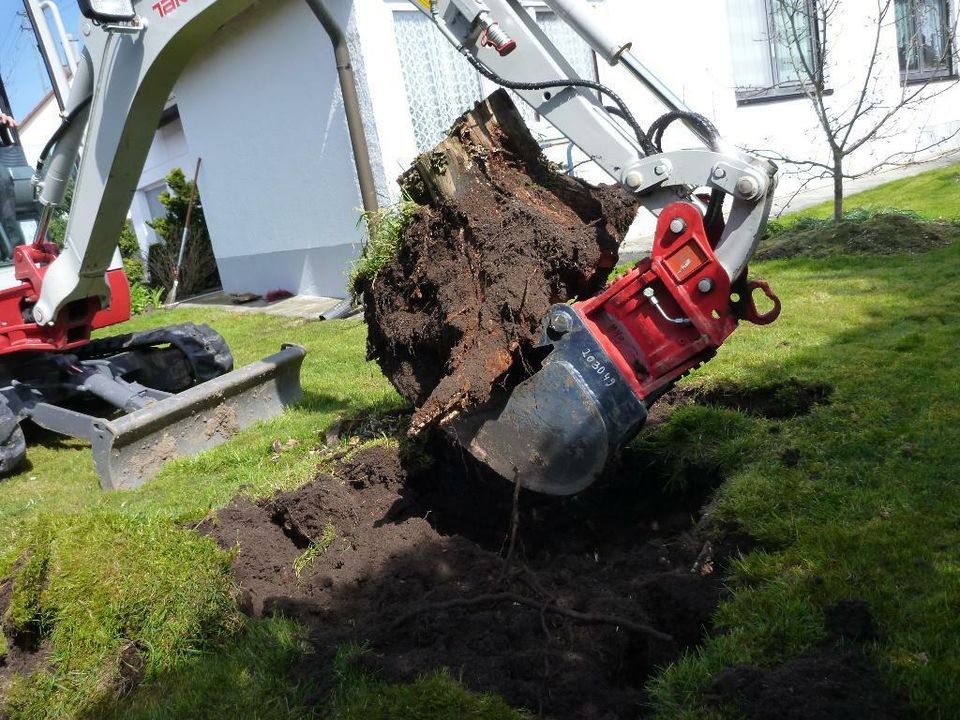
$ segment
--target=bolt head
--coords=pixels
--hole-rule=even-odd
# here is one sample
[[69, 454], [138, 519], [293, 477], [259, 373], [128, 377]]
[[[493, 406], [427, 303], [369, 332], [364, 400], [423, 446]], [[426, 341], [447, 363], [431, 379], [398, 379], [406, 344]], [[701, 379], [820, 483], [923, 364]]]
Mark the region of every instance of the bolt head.
[[643, 294], [646, 298], [650, 298], [654, 296], [655, 292], [653, 288], [652, 287], [648, 287], [644, 289]]
[[726, 171], [722, 167], [718, 167], [714, 169], [713, 175], [715, 179], [722, 179], [726, 177]]
[[714, 287], [714, 283], [712, 279], [708, 278], [704, 278], [699, 281], [697, 286], [699, 291], [705, 294], [710, 293]]
[[628, 187], [632, 189], [638, 189], [643, 183], [643, 175], [638, 171], [630, 171], [625, 178], [625, 182]]
[[554, 332], [562, 335], [568, 333], [572, 330], [572, 322], [570, 317], [563, 313], [555, 313], [551, 318], [549, 324], [549, 329]]
[[750, 198], [755, 197], [759, 190], [759, 186], [755, 179], [747, 174], [738, 179], [736, 187], [737, 192], [746, 197]]
[[658, 164], [654, 169], [656, 175], [661, 176], [667, 174], [668, 169], [665, 164]]
[[678, 235], [683, 233], [687, 228], [687, 224], [683, 219], [678, 217], [673, 219], [670, 223], [669, 228], [671, 232]]

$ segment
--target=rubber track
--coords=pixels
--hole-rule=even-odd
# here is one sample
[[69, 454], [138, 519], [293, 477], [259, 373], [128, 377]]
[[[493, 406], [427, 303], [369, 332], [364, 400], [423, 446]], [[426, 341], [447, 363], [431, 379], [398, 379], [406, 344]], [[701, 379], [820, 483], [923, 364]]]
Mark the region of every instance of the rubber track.
[[233, 370], [234, 362], [232, 354], [224, 338], [209, 326], [186, 323], [133, 334], [121, 335], [93, 341], [73, 352], [82, 360], [106, 359], [120, 353], [170, 345], [178, 349], [190, 364], [195, 381], [201, 383], [221, 376]]

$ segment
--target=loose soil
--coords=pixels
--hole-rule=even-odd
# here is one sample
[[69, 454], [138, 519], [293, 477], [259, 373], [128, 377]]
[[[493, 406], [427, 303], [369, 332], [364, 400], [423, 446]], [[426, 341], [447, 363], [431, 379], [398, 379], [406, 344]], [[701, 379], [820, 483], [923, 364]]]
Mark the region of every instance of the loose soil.
[[[443, 667], [475, 690], [500, 692], [510, 703], [543, 718], [632, 719], [646, 715], [645, 681], [660, 667], [700, 643], [725, 592], [722, 581], [730, 559], [755, 549], [756, 541], [736, 527], [717, 526], [709, 516], [710, 499], [724, 479], [714, 468], [661, 469], [635, 447], [627, 447], [594, 486], [570, 499], [515, 492], [512, 485], [474, 465], [457, 450], [436, 438], [401, 453], [393, 444], [365, 448], [300, 489], [257, 502], [240, 497], [199, 528], [234, 553], [233, 566], [247, 614], [258, 617], [281, 613], [308, 626], [314, 651], [298, 672], [322, 684], [314, 701], [323, 703], [332, 655], [342, 643], [358, 643], [370, 648], [363, 663], [392, 681], [406, 681]], [[862, 708], [875, 707], [857, 688], [883, 689], [867, 661], [841, 655], [800, 657], [778, 675], [753, 668], [732, 668], [714, 691], [719, 701], [762, 710], [766, 693], [787, 692], [794, 675], [818, 692], [820, 676], [808, 674], [820, 660], [835, 663], [833, 699], [848, 683]], [[828, 628], [839, 644], [872, 639], [876, 632], [868, 607], [852, 599], [828, 610]], [[364, 428], [384, 428], [402, 436], [404, 420], [394, 415], [378, 420], [340, 422], [340, 437], [366, 437]], [[665, 408], [676, 409], [698, 397], [679, 387], [663, 398]], [[781, 388], [782, 416], [802, 412], [805, 404]], [[806, 385], [790, 384], [802, 399], [810, 393]]]
[[444, 143], [418, 159], [400, 182], [419, 207], [403, 231], [397, 254], [383, 270], [357, 284], [364, 301], [369, 353], [404, 398], [417, 408], [410, 427], [415, 432], [489, 399], [494, 385], [517, 383], [527, 372], [525, 359], [540, 333], [540, 324], [552, 304], [592, 295], [602, 288], [617, 259], [617, 248], [637, 212], [637, 198], [616, 186], [596, 187], [562, 174], [544, 158], [506, 93], [500, 91], [456, 121]]
[[[5, 619], [10, 606], [15, 582], [9, 578], [0, 585], [0, 618], [4, 619], [2, 630], [7, 650], [0, 659], [0, 703], [6, 696], [8, 686], [15, 676], [27, 676], [48, 666], [52, 650], [52, 645], [49, 638], [41, 636], [37, 633], [24, 632], [18, 633], [8, 625]], [[16, 575], [16, 567], [11, 575]]]
[[838, 223], [823, 220], [803, 219], [787, 229], [772, 234], [763, 240], [755, 256], [755, 260], [771, 260], [798, 257], [823, 258], [841, 255], [895, 255], [924, 253], [950, 244], [960, 239], [960, 225], [950, 221], [929, 221], [904, 213], [883, 213], [862, 219], [846, 219]]
[[894, 695], [884, 684], [872, 662], [860, 650], [829, 647], [804, 653], [775, 668], [763, 669], [750, 665], [742, 665], [723, 671], [714, 683], [712, 693], [714, 702], [737, 706], [747, 720], [858, 720], [865, 717], [874, 720], [905, 720], [914, 717], [904, 700]]
[[[201, 528], [226, 548], [237, 548], [233, 568], [244, 593], [245, 610], [254, 617], [282, 613], [311, 627], [316, 654], [304, 673], [323, 678], [336, 647], [345, 642], [367, 643], [376, 666], [389, 680], [407, 680], [444, 666], [476, 690], [501, 692], [510, 703], [550, 718], [636, 718], [644, 712], [643, 683], [655, 669], [699, 642], [724, 591], [720, 578], [728, 558], [754, 545], [745, 535], [728, 542], [700, 521], [700, 509], [721, 476], [692, 477], [684, 495], [663, 495], [660, 480], [638, 475], [641, 459], [626, 454], [599, 485], [571, 500], [519, 495], [517, 530], [511, 553], [513, 489], [501, 479], [487, 476], [438, 441], [431, 449], [435, 459], [429, 468], [403, 458], [391, 445], [366, 449], [304, 487], [259, 503], [239, 498]], [[323, 548], [298, 578], [294, 566], [311, 544]]]
[[678, 387], [674, 391], [674, 404], [679, 397], [705, 405], [725, 408], [771, 419], [781, 419], [809, 414], [815, 406], [828, 404], [834, 388], [826, 383], [801, 381], [795, 378], [790, 378], [786, 380], [759, 386], [746, 387], [728, 382], [717, 384], [706, 389]]

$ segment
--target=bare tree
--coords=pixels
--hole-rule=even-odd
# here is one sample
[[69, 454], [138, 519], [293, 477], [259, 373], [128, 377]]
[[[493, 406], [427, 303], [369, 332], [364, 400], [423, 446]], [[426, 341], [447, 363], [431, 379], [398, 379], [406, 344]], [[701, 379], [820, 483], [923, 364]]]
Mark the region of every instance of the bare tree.
[[[850, 170], [850, 156], [883, 146], [882, 141], [896, 138], [903, 131], [902, 121], [917, 120], [923, 105], [953, 87], [952, 72], [930, 72], [917, 80], [908, 72], [901, 72], [899, 88], [891, 88], [889, 68], [892, 54], [887, 49], [892, 32], [897, 32], [901, 66], [924, 65], [952, 71], [956, 17], [930, 17], [927, 6], [918, 9], [920, 0], [874, 0], [876, 12], [873, 17], [863, 12], [865, 0], [772, 0], [775, 17], [770, 23], [777, 45], [788, 50], [787, 61], [811, 105], [817, 120], [816, 134], [826, 141], [826, 154], [809, 158], [793, 157], [761, 148], [750, 148], [755, 153], [793, 166], [794, 172], [804, 178], [797, 193], [818, 179], [833, 178], [834, 220], [843, 218], [844, 182], [868, 175], [885, 168], [914, 164], [920, 156], [947, 144], [960, 130], [946, 136], [917, 142], [914, 147], [874, 155], [868, 166]], [[846, 22], [859, 18], [871, 28], [869, 51], [862, 70], [832, 66], [835, 36], [840, 30], [837, 20], [847, 5]], [[833, 93], [830, 84], [831, 69], [836, 83], [844, 85], [844, 92]], [[925, 13], [922, 23], [914, 22], [915, 13]]]

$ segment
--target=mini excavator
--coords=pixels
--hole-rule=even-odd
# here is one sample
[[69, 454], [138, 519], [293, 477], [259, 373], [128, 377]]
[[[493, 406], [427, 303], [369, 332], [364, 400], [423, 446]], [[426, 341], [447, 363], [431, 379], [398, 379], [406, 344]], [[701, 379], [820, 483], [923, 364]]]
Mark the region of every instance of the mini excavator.
[[[711, 358], [742, 321], [767, 325], [779, 316], [780, 301], [764, 281], [748, 279], [747, 266], [766, 227], [777, 179], [776, 165], [726, 145], [711, 122], [692, 110], [632, 54], [630, 44], [584, 0], [543, 1], [609, 65], [622, 67], [662, 105], [665, 112], [645, 130], [618, 94], [595, 80], [581, 78], [518, 0], [410, 0], [485, 78], [516, 93], [658, 218], [652, 255], [597, 297], [553, 307], [542, 322], [542, 366], [500, 402], [475, 410], [451, 430], [474, 457], [505, 478], [539, 492], [564, 496], [584, 490], [598, 477], [612, 455], [639, 432], [650, 408], [677, 380]], [[31, 181], [15, 168], [1, 181], [14, 192], [20, 225], [34, 228], [30, 239], [8, 222], [2, 252], [11, 269], [0, 284], [0, 471], [12, 472], [24, 460], [23, 420], [91, 443], [104, 488], [137, 487], [166, 459], [214, 445], [235, 430], [274, 413], [300, 396], [299, 369], [305, 350], [291, 345], [254, 366], [235, 371], [224, 339], [205, 326], [184, 326], [91, 341], [91, 332], [129, 318], [129, 288], [116, 260], [117, 239], [167, 97], [193, 53], [256, 0], [80, 0], [85, 48], [63, 114], [63, 122], [44, 150], [35, 177], [37, 204], [25, 187]], [[45, 241], [52, 209], [60, 205], [84, 143], [63, 250]], [[697, 137], [698, 148], [663, 152], [663, 133], [678, 121]], [[104, 402], [121, 417], [104, 418], [75, 410], [72, 402], [86, 397]], [[331, 17], [322, 0], [305, 0], [322, 23]], [[754, 298], [765, 294], [773, 307], [760, 313]]]

